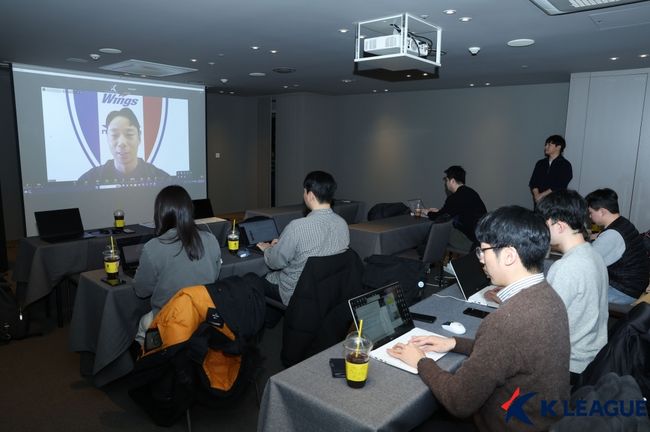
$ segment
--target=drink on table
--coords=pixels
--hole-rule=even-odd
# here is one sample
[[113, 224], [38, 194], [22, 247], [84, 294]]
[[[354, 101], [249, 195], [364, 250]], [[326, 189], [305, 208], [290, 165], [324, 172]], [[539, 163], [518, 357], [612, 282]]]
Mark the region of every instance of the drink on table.
[[229, 233], [227, 237], [228, 251], [232, 254], [237, 254], [239, 247], [239, 234], [236, 228], [236, 220], [233, 220], [232, 229], [230, 233]]
[[343, 344], [345, 360], [346, 378], [348, 386], [355, 388], [360, 388], [364, 387], [367, 380], [369, 361], [369, 354], [372, 349], [373, 344], [370, 340], [359, 333], [355, 331], [348, 335]]

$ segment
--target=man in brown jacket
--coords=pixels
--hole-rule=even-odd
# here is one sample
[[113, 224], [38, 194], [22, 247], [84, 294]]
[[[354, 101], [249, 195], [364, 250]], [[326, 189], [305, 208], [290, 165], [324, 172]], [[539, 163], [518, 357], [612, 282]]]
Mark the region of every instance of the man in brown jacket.
[[[520, 431], [546, 430], [560, 418], [544, 415], [540, 401], [565, 400], [569, 398], [569, 360], [570, 346], [567, 314], [561, 299], [545, 280], [542, 273], [543, 261], [549, 247], [549, 231], [542, 217], [522, 207], [512, 206], [501, 208], [483, 217], [477, 225], [476, 234], [480, 244], [476, 252], [493, 284], [505, 287], [499, 292], [505, 299], [502, 305], [482, 321], [474, 341], [462, 338], [416, 337], [407, 344], [398, 344], [388, 351], [394, 356], [417, 368], [420, 376], [440, 403], [453, 415], [461, 418], [473, 416], [474, 424], [482, 431]], [[452, 351], [468, 355], [467, 361], [453, 374], [439, 368], [434, 361], [425, 357], [425, 351], [447, 352]]]

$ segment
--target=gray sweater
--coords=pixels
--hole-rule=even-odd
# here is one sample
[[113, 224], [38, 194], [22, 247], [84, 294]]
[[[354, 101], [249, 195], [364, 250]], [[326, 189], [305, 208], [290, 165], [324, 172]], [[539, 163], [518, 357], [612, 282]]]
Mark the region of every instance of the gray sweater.
[[582, 373], [587, 366], [607, 342], [608, 300], [608, 279], [607, 268], [602, 258], [588, 242], [571, 249], [550, 267], [547, 277], [548, 282], [560, 296], [566, 307], [568, 313], [571, 348], [570, 371], [574, 373]]
[[[473, 415], [475, 424], [482, 431], [502, 431], [509, 430], [522, 431], [547, 430], [558, 418], [542, 417], [540, 411], [540, 400], [559, 400], [569, 398], [569, 336], [567, 316], [562, 300], [545, 281], [520, 291], [484, 319], [477, 332], [475, 341], [457, 337], [456, 351], [470, 356], [455, 373], [444, 371], [432, 360], [427, 358], [420, 360], [417, 366], [420, 377], [429, 387], [434, 395], [447, 409], [451, 414], [462, 417]], [[524, 404], [524, 411], [534, 425], [527, 425], [515, 418], [505, 421], [506, 413], [500, 406], [510, 398], [518, 387], [522, 396], [531, 392], [537, 393]]]
[[143, 298], [151, 296], [151, 305], [154, 317], [176, 292], [185, 287], [196, 285], [202, 285], [214, 282], [218, 277], [221, 265], [221, 254], [219, 245], [213, 234], [203, 231], [199, 231], [205, 252], [200, 260], [191, 261], [179, 241], [170, 244], [164, 241], [176, 237], [176, 229], [171, 229], [162, 235], [147, 242], [143, 248], [134, 282], [134, 289], [137, 296]]

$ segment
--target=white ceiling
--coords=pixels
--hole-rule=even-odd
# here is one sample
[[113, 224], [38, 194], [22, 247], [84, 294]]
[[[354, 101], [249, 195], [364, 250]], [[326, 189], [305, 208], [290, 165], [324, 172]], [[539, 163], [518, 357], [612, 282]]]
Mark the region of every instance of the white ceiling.
[[[299, 91], [332, 94], [368, 93], [374, 90], [405, 91], [467, 87], [472, 83], [481, 86], [488, 82], [494, 86], [568, 81], [570, 73], [577, 72], [650, 67], [650, 57], [640, 58], [638, 54], [650, 54], [650, 3], [646, 1], [630, 5], [549, 17], [528, 0], [327, 0], [323, 1], [305, 0], [110, 0], [3, 0], [0, 9], [3, 19], [0, 28], [0, 61], [22, 63], [102, 73], [97, 67], [130, 59], [196, 68], [197, 72], [164, 78], [168, 81], [202, 83], [211, 88], [242, 95], [266, 95]], [[427, 22], [443, 27], [442, 48], [445, 53], [437, 80], [392, 83], [353, 75], [355, 22], [399, 14], [406, 11], [415, 16], [428, 15]], [[507, 47], [506, 41], [528, 37], [537, 41], [533, 46], [524, 48]], [[103, 54], [94, 62], [88, 55], [106, 47], [122, 49], [122, 54]], [[275, 67], [294, 67], [296, 72], [288, 75], [272, 72]], [[478, 56], [470, 56], [469, 46], [481, 46]], [[455, 16], [442, 14], [444, 9], [457, 9]], [[249, 77], [250, 72], [265, 72], [266, 77]], [[68, 58], [83, 58], [87, 63], [69, 62]], [[463, 16], [473, 17], [467, 24], [458, 20]], [[339, 33], [340, 28], [351, 29], [347, 34]], [[343, 84], [342, 79], [353, 79], [351, 83]], [[254, 45], [261, 47], [256, 51], [250, 49]]]

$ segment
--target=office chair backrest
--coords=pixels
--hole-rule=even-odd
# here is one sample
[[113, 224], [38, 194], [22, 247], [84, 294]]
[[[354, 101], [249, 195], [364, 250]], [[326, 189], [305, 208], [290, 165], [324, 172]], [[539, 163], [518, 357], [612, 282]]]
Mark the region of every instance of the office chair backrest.
[[423, 262], [428, 264], [441, 261], [445, 254], [451, 231], [452, 225], [452, 221], [441, 223], [436, 223], [432, 224], [422, 259]]
[[348, 306], [347, 300], [363, 293], [362, 281], [363, 265], [359, 257], [351, 248], [340, 254], [322, 257], [310, 257], [307, 261], [285, 312], [281, 356], [284, 366], [290, 366], [344, 339], [350, 326], [352, 319]]

